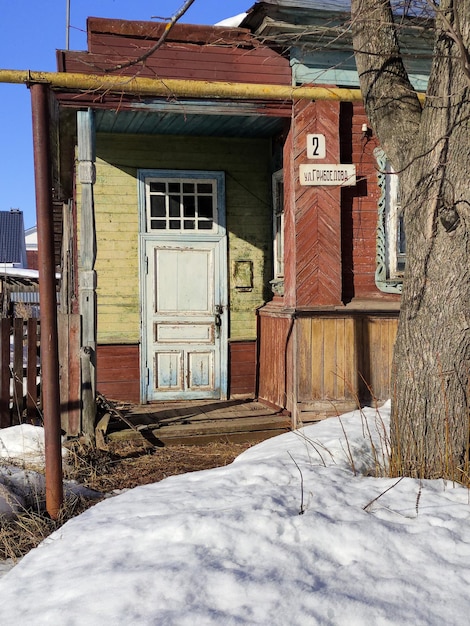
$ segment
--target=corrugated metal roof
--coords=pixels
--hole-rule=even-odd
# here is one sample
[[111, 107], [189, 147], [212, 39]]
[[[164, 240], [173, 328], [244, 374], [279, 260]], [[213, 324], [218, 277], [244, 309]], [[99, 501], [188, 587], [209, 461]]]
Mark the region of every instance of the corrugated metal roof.
[[256, 112], [256, 107], [252, 106], [252, 110], [240, 108], [236, 111], [236, 104], [232, 104], [232, 110], [229, 106], [226, 112], [219, 106], [218, 114], [214, 114], [211, 110], [210, 103], [205, 106], [179, 103], [180, 113], [171, 112], [165, 104], [154, 103], [153, 105], [145, 105], [140, 108], [134, 104], [138, 110], [117, 111], [100, 109], [96, 110], [95, 124], [97, 132], [114, 133], [147, 134], [200, 136], [257, 138], [271, 137], [283, 131], [286, 117], [266, 116]]
[[16, 210], [10, 211], [0, 211], [0, 263], [16, 264], [24, 266], [26, 259], [25, 240], [24, 229], [23, 212]]

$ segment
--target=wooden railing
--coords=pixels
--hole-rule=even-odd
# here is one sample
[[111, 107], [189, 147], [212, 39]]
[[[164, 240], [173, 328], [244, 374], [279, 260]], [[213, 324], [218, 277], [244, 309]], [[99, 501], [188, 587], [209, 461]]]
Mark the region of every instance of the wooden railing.
[[40, 417], [40, 369], [39, 365], [40, 337], [40, 324], [38, 319], [34, 318], [25, 319], [21, 318], [0, 318], [0, 429], [24, 422], [35, 423]]

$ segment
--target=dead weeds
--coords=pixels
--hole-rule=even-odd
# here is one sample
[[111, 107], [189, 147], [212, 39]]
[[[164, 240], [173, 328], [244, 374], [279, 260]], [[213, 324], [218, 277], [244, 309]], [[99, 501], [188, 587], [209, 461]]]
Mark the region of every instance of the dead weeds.
[[145, 442], [128, 441], [122, 442], [109, 442], [109, 450], [104, 451], [76, 442], [68, 446], [71, 452], [65, 471], [65, 476], [97, 491], [108, 493], [117, 490], [132, 488], [140, 485], [157, 482], [169, 476], [227, 465], [251, 445], [250, 443], [214, 442], [203, 445], [173, 445], [162, 447], [154, 447]]
[[0, 519], [0, 560], [9, 560], [16, 561], [22, 557], [70, 519], [78, 515], [94, 504], [97, 500], [89, 500], [83, 497], [73, 495], [66, 498], [58, 519], [52, 520], [42, 509], [32, 505], [27, 506], [14, 519]]
[[[104, 494], [159, 481], [173, 475], [228, 465], [242, 452], [252, 444], [246, 443], [215, 442], [204, 445], [177, 445], [159, 448], [155, 448], [146, 442], [110, 442], [108, 450], [104, 451], [79, 442], [70, 442], [66, 445], [70, 452], [64, 465], [64, 479], [75, 481], [88, 488]], [[51, 520], [38, 502], [43, 500], [42, 495], [38, 495], [15, 519], [0, 519], [0, 560], [11, 559], [15, 561], [23, 556], [69, 519], [79, 514], [97, 502], [97, 498], [87, 499], [82, 496], [67, 497], [58, 520]]]

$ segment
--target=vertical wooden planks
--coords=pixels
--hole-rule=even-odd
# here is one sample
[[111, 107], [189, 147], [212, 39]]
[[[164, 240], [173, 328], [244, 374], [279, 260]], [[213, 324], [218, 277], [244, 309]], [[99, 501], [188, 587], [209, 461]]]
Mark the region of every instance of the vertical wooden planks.
[[378, 318], [368, 317], [364, 319], [364, 334], [368, 337], [364, 344], [364, 351], [362, 355], [363, 369], [367, 374], [364, 373], [364, 377], [370, 388], [370, 396], [379, 400], [386, 400], [390, 394], [390, 382], [394, 343], [395, 341], [397, 326], [397, 319], [393, 318]]
[[323, 326], [323, 322], [321, 318], [315, 318], [311, 320], [312, 332], [311, 331], [312, 350], [312, 360], [311, 364], [312, 378], [311, 399], [316, 399], [323, 398], [324, 392], [324, 349]]
[[61, 356], [60, 375], [61, 417], [61, 426], [68, 436], [77, 436], [80, 432], [80, 318], [80, 314], [65, 314], [59, 313], [58, 317], [59, 339], [59, 352]]
[[24, 406], [23, 390], [24, 346], [23, 342], [24, 338], [23, 325], [24, 325], [23, 318], [15, 318], [13, 321], [13, 337], [14, 341], [13, 358], [13, 368], [12, 372], [13, 376], [13, 419], [14, 423], [19, 423], [23, 414]]
[[370, 396], [369, 387], [377, 399], [384, 400], [388, 398], [393, 350], [396, 333], [397, 322], [396, 318], [350, 317], [318, 317], [299, 319], [298, 384], [299, 402], [309, 402], [317, 400], [354, 400], [359, 396], [365, 398]]
[[28, 419], [33, 422], [37, 417], [38, 393], [38, 386], [37, 382], [38, 372], [38, 361], [39, 353], [38, 348], [40, 344], [39, 333], [39, 326], [37, 318], [31, 318], [26, 321], [27, 339], [26, 366], [26, 380], [27, 384], [26, 403], [26, 410]]
[[267, 315], [264, 308], [260, 315], [260, 335], [262, 339], [260, 343], [259, 366], [259, 398], [281, 408], [290, 408], [292, 390], [289, 376], [291, 367], [290, 362], [292, 331], [292, 321], [289, 316]]
[[82, 318], [82, 369], [81, 373], [83, 386], [82, 393], [82, 430], [85, 434], [93, 436], [96, 411], [95, 397], [96, 387], [97, 295], [96, 297], [97, 276], [94, 269], [97, 251], [95, 223], [94, 186], [96, 180], [95, 161], [96, 157], [95, 148], [95, 133], [94, 112], [90, 110], [77, 112], [77, 123], [78, 177], [81, 187], [80, 253], [79, 288], [80, 310]]
[[5, 428], [15, 424], [21, 423], [26, 419], [30, 422], [34, 422], [38, 416], [39, 385], [38, 380], [40, 373], [38, 365], [38, 349], [40, 342], [40, 327], [39, 320], [35, 318], [26, 319], [20, 318], [2, 318], [0, 322], [0, 428]]
[[322, 319], [323, 333], [324, 374], [324, 382], [323, 397], [326, 399], [333, 399], [337, 398], [336, 388], [338, 355], [337, 354], [337, 320], [333, 319]]
[[253, 341], [234, 341], [229, 343], [229, 360], [230, 380], [229, 385], [230, 395], [250, 394], [254, 398], [256, 386], [256, 343]]
[[297, 345], [298, 373], [298, 394], [299, 398], [308, 397], [311, 395], [312, 385], [312, 380], [309, 374], [312, 368], [313, 359], [312, 354], [312, 322], [308, 319], [298, 319], [296, 323], [298, 335]]
[[346, 366], [346, 351], [348, 347], [345, 342], [346, 330], [347, 323], [349, 320], [342, 318], [336, 320], [336, 350], [335, 391], [336, 397], [344, 398], [347, 392], [351, 387], [351, 373]]
[[299, 401], [309, 401], [318, 399], [331, 400], [350, 398], [357, 379], [355, 347], [354, 340], [354, 323], [352, 319], [318, 317], [300, 320], [301, 334], [299, 344]]
[[357, 334], [357, 321], [353, 318], [345, 318], [344, 323], [344, 397], [349, 398], [353, 394], [357, 394], [359, 380], [358, 371], [358, 352], [357, 347], [358, 343]]
[[1, 367], [0, 372], [0, 428], [10, 427], [10, 411], [9, 407], [10, 401], [10, 319], [3, 317], [0, 321], [0, 363]]

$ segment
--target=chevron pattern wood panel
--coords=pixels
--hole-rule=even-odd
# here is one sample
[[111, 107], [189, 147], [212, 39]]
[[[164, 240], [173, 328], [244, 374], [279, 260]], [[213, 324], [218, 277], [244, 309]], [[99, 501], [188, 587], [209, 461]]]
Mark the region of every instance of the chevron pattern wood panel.
[[326, 102], [301, 102], [295, 104], [294, 143], [294, 168], [296, 180], [295, 191], [296, 305], [299, 306], [328, 305], [341, 304], [341, 298], [341, 191], [339, 187], [304, 187], [299, 184], [298, 173], [300, 164], [309, 162], [306, 157], [306, 134], [311, 133], [325, 134], [327, 150], [325, 162], [332, 163], [339, 163], [339, 104]]

